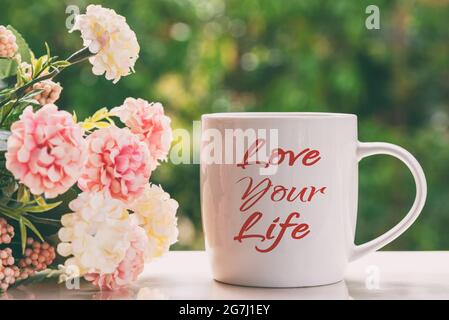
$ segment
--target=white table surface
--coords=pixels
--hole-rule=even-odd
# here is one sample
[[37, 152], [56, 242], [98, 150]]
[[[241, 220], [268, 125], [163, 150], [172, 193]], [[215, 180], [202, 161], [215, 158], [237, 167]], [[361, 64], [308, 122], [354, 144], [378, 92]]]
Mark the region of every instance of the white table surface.
[[55, 284], [55, 279], [48, 280], [44, 283], [34, 284], [11, 289], [1, 298], [6, 299], [191, 299], [197, 300], [216, 299], [449, 299], [449, 252], [434, 251], [422, 252], [380, 252], [374, 253], [350, 264], [344, 281], [332, 285], [307, 288], [274, 289], [242, 287], [223, 284], [213, 280], [211, 275], [207, 257], [204, 252], [194, 251], [175, 251], [146, 266], [145, 270], [137, 282], [128, 288], [113, 292], [100, 292], [90, 285], [82, 282], [79, 290], [67, 290], [63, 284], [59, 285]]

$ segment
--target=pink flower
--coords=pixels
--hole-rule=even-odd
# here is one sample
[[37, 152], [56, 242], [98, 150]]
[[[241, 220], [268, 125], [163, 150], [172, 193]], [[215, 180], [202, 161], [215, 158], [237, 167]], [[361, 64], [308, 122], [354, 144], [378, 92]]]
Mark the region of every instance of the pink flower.
[[134, 237], [124, 258], [113, 273], [107, 274], [95, 273], [89, 273], [84, 276], [86, 280], [91, 282], [103, 290], [116, 290], [135, 281], [144, 269], [144, 259], [145, 261], [144, 253], [148, 241], [144, 230], [140, 227], [136, 225], [134, 228]]
[[172, 133], [170, 125], [171, 121], [170, 118], [165, 115], [163, 106], [159, 103], [149, 103], [145, 100], [141, 99], [127, 98], [124, 102], [122, 106], [116, 107], [111, 110], [111, 113], [119, 117], [120, 119], [126, 126], [130, 128], [131, 132], [139, 136], [140, 139], [147, 144], [152, 158], [151, 165], [153, 171], [158, 164], [158, 160], [166, 160], [172, 140]]
[[47, 104], [51, 104], [55, 102], [59, 99], [62, 89], [61, 85], [58, 83], [56, 83], [49, 79], [50, 80], [45, 80], [34, 84], [32, 88], [34, 90], [43, 90], [39, 94], [34, 97], [34, 99], [38, 101], [39, 104], [43, 105]]
[[16, 54], [18, 50], [18, 46], [16, 42], [16, 38], [12, 31], [11, 31], [4, 26], [2, 24], [0, 27], [0, 58], [12, 58]]
[[128, 201], [141, 194], [151, 175], [150, 160], [150, 154], [146, 145], [142, 142], [126, 128], [121, 129], [115, 126], [99, 129], [87, 137], [88, 147], [88, 159], [84, 169], [78, 182], [78, 186], [84, 191], [100, 191], [107, 190], [114, 198]]
[[47, 104], [34, 113], [32, 107], [28, 106], [18, 120], [11, 127], [11, 135], [8, 140], [6, 158], [6, 168], [22, 183], [28, 187], [33, 194], [38, 195], [44, 193], [47, 198], [53, 198], [65, 192], [77, 181], [86, 159], [86, 144], [83, 138], [83, 129], [74, 122], [72, 117], [67, 111], [58, 111], [57, 105]]

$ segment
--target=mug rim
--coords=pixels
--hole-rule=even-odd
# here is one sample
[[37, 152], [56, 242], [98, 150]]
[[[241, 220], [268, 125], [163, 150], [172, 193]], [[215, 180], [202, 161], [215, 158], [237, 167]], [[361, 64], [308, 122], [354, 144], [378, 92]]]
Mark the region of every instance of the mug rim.
[[302, 119], [307, 118], [313, 119], [334, 118], [357, 118], [357, 115], [353, 114], [345, 113], [319, 112], [222, 112], [220, 113], [215, 113], [203, 114], [201, 118], [204, 119], [231, 119], [258, 118], [298, 118]]

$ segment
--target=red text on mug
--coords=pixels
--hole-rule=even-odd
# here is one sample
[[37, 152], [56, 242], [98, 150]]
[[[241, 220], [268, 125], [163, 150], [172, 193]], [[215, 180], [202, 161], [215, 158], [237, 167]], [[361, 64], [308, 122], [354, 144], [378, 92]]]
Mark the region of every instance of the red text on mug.
[[[287, 235], [294, 240], [299, 240], [309, 235], [311, 231], [309, 224], [303, 221], [303, 217], [301, 213], [294, 210], [285, 214], [285, 218], [281, 220], [281, 216], [277, 216], [272, 220], [267, 228], [265, 233], [257, 233], [253, 231], [255, 226], [262, 222], [264, 217], [264, 213], [256, 209], [257, 205], [263, 198], [273, 203], [273, 208], [276, 208], [276, 204], [280, 202], [301, 203], [307, 203], [326, 193], [326, 186], [310, 186], [299, 188], [294, 186], [288, 187], [278, 184], [274, 184], [269, 177], [261, 178], [260, 181], [256, 181], [250, 176], [244, 176], [237, 181], [238, 184], [244, 183], [246, 187], [241, 197], [241, 205], [238, 210], [245, 215], [250, 211], [251, 212], [246, 219], [234, 239], [241, 243], [247, 239], [259, 239], [259, 243], [255, 245], [255, 250], [262, 253], [266, 253], [275, 249]], [[285, 150], [281, 148], [274, 149], [266, 161], [262, 161], [258, 160], [257, 154], [261, 148], [265, 145], [265, 139], [257, 139], [246, 151], [242, 162], [238, 163], [237, 166], [244, 170], [253, 165], [261, 166], [266, 168], [272, 165], [286, 165], [290, 167], [298, 166], [309, 167], [313, 166], [321, 160], [321, 155], [318, 150], [307, 148], [300, 150], [296, 153], [292, 150]], [[254, 157], [257, 160], [251, 162]]]

